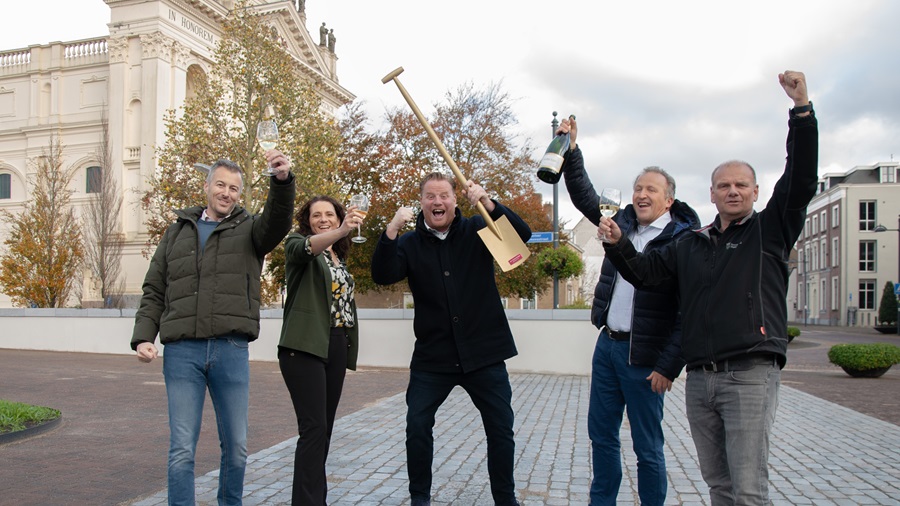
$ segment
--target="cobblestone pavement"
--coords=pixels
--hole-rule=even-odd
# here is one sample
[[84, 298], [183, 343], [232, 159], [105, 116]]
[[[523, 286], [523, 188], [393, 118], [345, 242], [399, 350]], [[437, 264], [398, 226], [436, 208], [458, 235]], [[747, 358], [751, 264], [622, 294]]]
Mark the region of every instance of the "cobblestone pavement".
[[[788, 387], [783, 387], [773, 436], [770, 463], [771, 498], [776, 505], [796, 504], [829, 505], [900, 505], [900, 427]], [[523, 505], [553, 505], [586, 504], [591, 471], [586, 423], [589, 381], [586, 377], [521, 374], [512, 374], [517, 450], [515, 477], [519, 499]], [[337, 420], [328, 466], [330, 504], [399, 505], [408, 503], [404, 440], [404, 394], [397, 394]], [[485, 444], [479, 416], [464, 392], [456, 388], [437, 415], [433, 495], [435, 505], [492, 505], [486, 469]], [[678, 380], [666, 400], [665, 425], [667, 438], [666, 455], [670, 487], [667, 504], [692, 505], [708, 504], [706, 489], [701, 477], [683, 409], [684, 381]], [[245, 505], [289, 504], [295, 437], [250, 456], [245, 487]], [[634, 458], [627, 423], [621, 433], [625, 474], [619, 496], [619, 504], [638, 504]], [[197, 478], [198, 504], [215, 504], [216, 471]], [[132, 503], [136, 506], [165, 505], [165, 489]]]

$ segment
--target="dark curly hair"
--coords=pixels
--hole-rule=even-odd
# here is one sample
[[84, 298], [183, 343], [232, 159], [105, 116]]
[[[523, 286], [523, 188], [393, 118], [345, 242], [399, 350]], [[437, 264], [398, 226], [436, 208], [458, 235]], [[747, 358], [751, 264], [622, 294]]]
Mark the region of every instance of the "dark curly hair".
[[[346, 210], [340, 202], [329, 196], [323, 195], [319, 195], [312, 198], [304, 204], [296, 215], [296, 220], [298, 225], [297, 232], [307, 237], [314, 235], [310, 223], [311, 207], [314, 203], [324, 201], [332, 204], [335, 210], [339, 225], [342, 224], [346, 214]], [[337, 255], [340, 260], [345, 261], [351, 244], [349, 236], [342, 238], [333, 244], [332, 249]]]

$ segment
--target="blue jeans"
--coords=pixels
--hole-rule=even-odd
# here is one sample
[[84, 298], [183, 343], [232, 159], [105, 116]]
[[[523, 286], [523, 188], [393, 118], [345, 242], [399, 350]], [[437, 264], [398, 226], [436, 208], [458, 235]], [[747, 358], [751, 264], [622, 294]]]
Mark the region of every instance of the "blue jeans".
[[407, 465], [410, 482], [409, 489], [413, 500], [429, 500], [431, 495], [433, 450], [434, 445], [433, 432], [436, 412], [455, 386], [459, 385], [466, 391], [481, 414], [487, 441], [488, 469], [493, 499], [497, 505], [517, 505], [513, 473], [515, 445], [513, 429], [514, 415], [511, 405], [511, 388], [505, 363], [501, 362], [469, 373], [439, 373], [411, 370], [406, 399], [408, 408], [406, 433]]
[[170, 434], [170, 445], [168, 457], [168, 500], [170, 505], [193, 505], [195, 501], [194, 474], [195, 452], [200, 432], [203, 408], [207, 387], [215, 410], [220, 444], [222, 450], [217, 498], [220, 506], [242, 504], [243, 483], [247, 454], [248, 405], [249, 399], [249, 367], [248, 340], [242, 336], [212, 339], [186, 339], [166, 344], [164, 350], [163, 369], [168, 399]]
[[712, 506], [737, 505], [758, 505], [769, 504], [768, 489], [768, 473], [769, 435], [775, 419], [780, 381], [780, 369], [775, 365], [757, 365], [748, 371], [710, 372], [698, 368], [688, 373], [686, 385], [686, 410], [703, 477], [710, 489], [710, 498]]
[[664, 394], [654, 394], [647, 379], [653, 368], [628, 365], [630, 342], [612, 340], [605, 328], [600, 334], [594, 349], [588, 418], [588, 431], [592, 446], [593, 476], [590, 489], [590, 506], [615, 505], [622, 477], [620, 433], [623, 413], [627, 411], [633, 443], [633, 449], [637, 457], [638, 493], [642, 505], [663, 505], [667, 491], [667, 484], [662, 423]]

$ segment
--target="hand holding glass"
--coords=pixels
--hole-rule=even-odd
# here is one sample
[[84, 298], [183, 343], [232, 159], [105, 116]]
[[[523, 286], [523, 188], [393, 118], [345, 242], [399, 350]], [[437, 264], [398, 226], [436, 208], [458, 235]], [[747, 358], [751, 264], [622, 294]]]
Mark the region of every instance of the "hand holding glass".
[[[352, 196], [349, 203], [349, 207], [356, 207], [355, 211], [365, 217], [368, 211], [369, 203], [369, 199], [364, 195], [358, 194]], [[359, 224], [357, 236], [350, 239], [355, 243], [364, 243], [367, 239], [361, 236], [361, 223]]]
[[[264, 120], [259, 123], [257, 129], [257, 141], [264, 151], [268, 151], [274, 149], [276, 146], [279, 138], [276, 123], [272, 120]], [[271, 176], [277, 175], [275, 171], [271, 166], [268, 166], [265, 172], [266, 175]]]
[[[621, 194], [620, 190], [612, 188], [606, 188], [602, 190], [599, 201], [599, 209], [602, 216], [608, 218], [612, 218], [619, 210], [621, 202]], [[601, 242], [608, 242], [608, 241], [605, 235], [601, 235], [599, 238]]]

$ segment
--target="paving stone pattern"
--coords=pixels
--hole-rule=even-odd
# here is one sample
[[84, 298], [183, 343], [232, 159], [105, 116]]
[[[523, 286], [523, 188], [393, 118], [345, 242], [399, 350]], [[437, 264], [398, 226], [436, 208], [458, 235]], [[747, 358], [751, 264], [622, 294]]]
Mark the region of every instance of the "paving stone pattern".
[[[775, 505], [900, 505], [900, 427], [783, 385], [772, 443], [770, 462], [770, 490]], [[512, 374], [513, 400], [516, 417], [516, 485], [522, 505], [554, 505], [587, 504], [591, 473], [587, 418], [589, 377]], [[329, 503], [335, 505], [398, 505], [409, 504], [405, 460], [405, 395], [397, 394], [337, 420], [328, 463]], [[439, 411], [436, 422], [433, 497], [433, 505], [492, 505], [486, 463], [486, 447], [480, 417], [465, 392], [457, 387]], [[667, 397], [665, 410], [666, 452], [669, 482], [668, 505], [709, 505], [706, 486], [701, 477], [684, 410], [684, 381], [677, 381]], [[249, 456], [245, 487], [245, 506], [289, 504], [296, 437]], [[635, 461], [626, 417], [621, 434], [625, 470], [618, 503], [624, 505], [638, 505]], [[218, 477], [215, 471], [197, 478], [198, 504], [214, 504]], [[155, 506], [167, 503], [165, 489], [131, 504], [138, 506]]]

